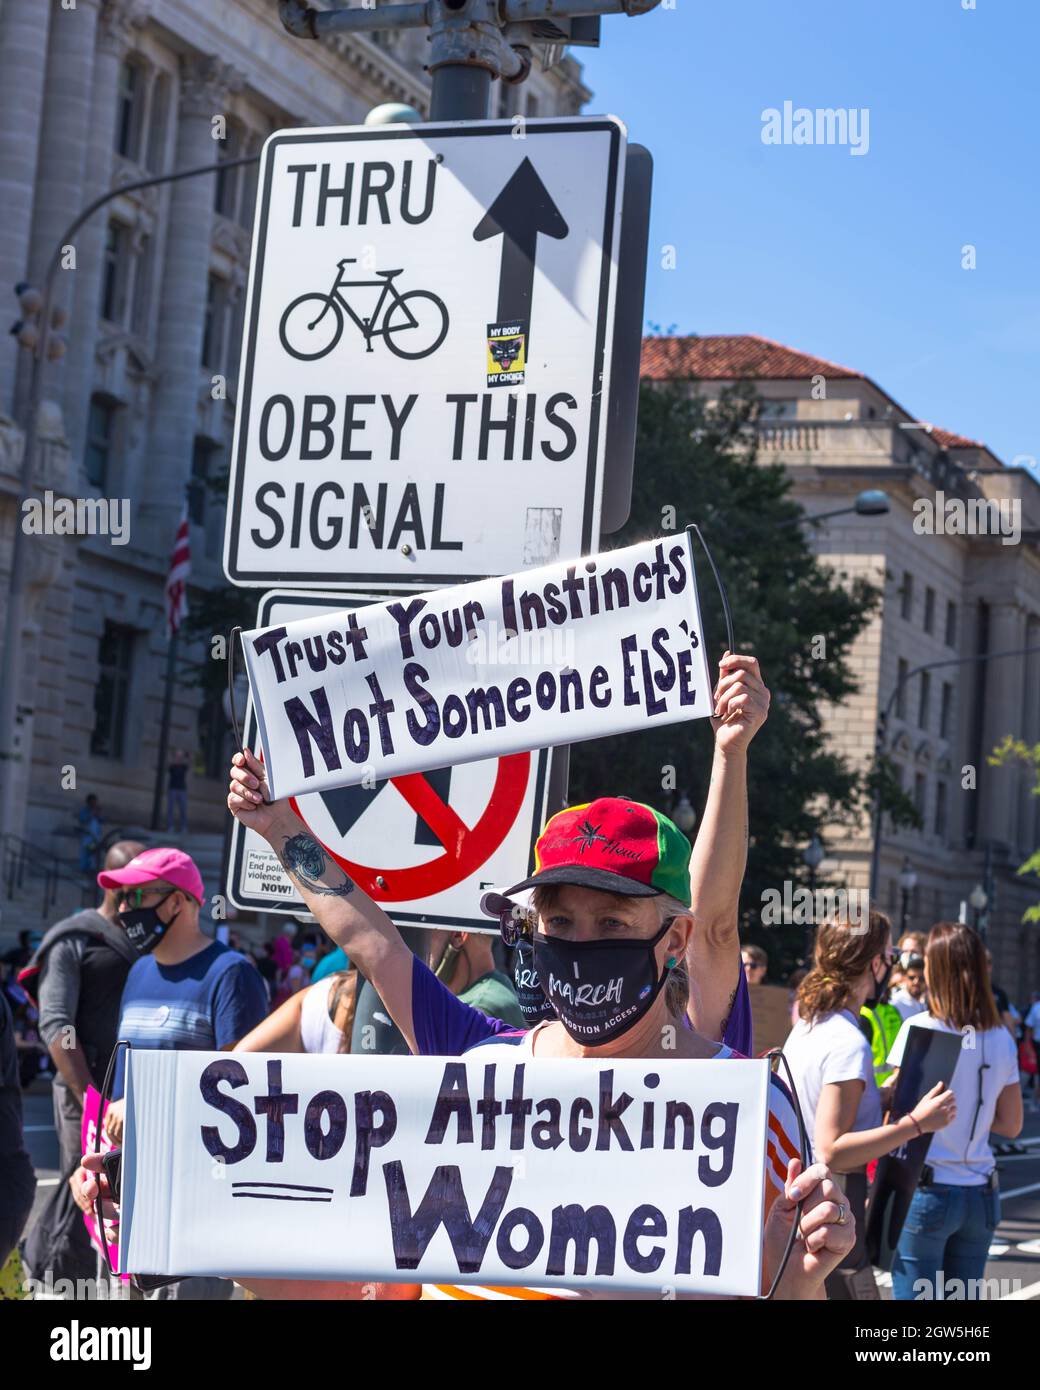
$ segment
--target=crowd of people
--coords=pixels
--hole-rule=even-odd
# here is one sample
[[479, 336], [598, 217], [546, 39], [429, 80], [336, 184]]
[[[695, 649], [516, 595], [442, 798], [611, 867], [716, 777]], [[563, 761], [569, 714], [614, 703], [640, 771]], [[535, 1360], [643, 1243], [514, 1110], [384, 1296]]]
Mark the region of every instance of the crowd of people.
[[[98, 877], [101, 905], [52, 926], [19, 973], [38, 1003], [40, 1034], [56, 1069], [54, 1107], [62, 1180], [21, 1249], [31, 1272], [56, 1268], [103, 1277], [79, 1216], [102, 1194], [111, 1219], [119, 1219], [97, 1157], [80, 1153], [86, 1088], [100, 1088], [117, 1037], [136, 1047], [276, 1053], [405, 1053], [446, 1056], [506, 1045], [531, 1058], [657, 1057], [722, 1060], [755, 1055], [751, 1004], [769, 969], [764, 951], [738, 941], [738, 903], [746, 856], [748, 746], [767, 716], [769, 696], [753, 657], [725, 655], [715, 693], [715, 750], [711, 785], [693, 847], [665, 814], [623, 797], [607, 796], [553, 815], [538, 838], [535, 874], [482, 900], [493, 933], [442, 928], [404, 933], [316, 841], [289, 802], [269, 800], [262, 763], [247, 749], [233, 758], [228, 798], [230, 812], [271, 844], [317, 925], [292, 923], [256, 953], [233, 934], [225, 944], [202, 929], [204, 886], [195, 862], [182, 850], [120, 842], [110, 848]], [[1008, 1029], [1009, 1004], [994, 1000], [984, 946], [969, 928], [949, 922], [894, 947], [887, 917], [872, 912], [866, 931], [837, 920], [818, 927], [813, 961], [793, 991], [790, 1031], [784, 1045], [794, 1091], [772, 1075], [764, 1158], [763, 1289], [791, 1299], [865, 1296], [864, 1216], [872, 1164], [917, 1135], [932, 1134], [928, 1169], [906, 1221], [893, 1278], [896, 1297], [913, 1297], [913, 1283], [931, 1268], [980, 1270], [998, 1211], [990, 1133], [1013, 1138], [1022, 1126], [1021, 1056]], [[10, 1018], [0, 1009], [0, 1157], [10, 1157], [19, 1180], [0, 1187], [0, 1264], [13, 1259], [32, 1203], [33, 1179], [21, 1134], [20, 1095], [10, 1067]], [[973, 1035], [954, 1072], [901, 1116], [886, 1117], [910, 1029], [923, 1027]], [[250, 1294], [267, 1299], [372, 1297], [372, 1284], [245, 1279]], [[376, 1284], [376, 1297], [458, 1299], [545, 1296], [542, 1289]], [[121, 1296], [170, 1299], [230, 1297], [236, 1272], [231, 1250], [225, 1279], [187, 1278], [144, 1293], [122, 1282]], [[118, 1067], [104, 1130], [118, 1144], [123, 1126], [123, 1077]], [[577, 993], [559, 984], [578, 976], [615, 987]], [[1022, 1022], [1031, 1053], [1039, 1005]], [[552, 1290], [554, 1297], [591, 1296], [587, 1288]]]
[[[1000, 1214], [995, 1158], [1022, 1132], [1026, 1102], [1038, 1111], [1036, 1036], [1040, 1025], [1040, 991], [1021, 1013], [991, 979], [992, 957], [976, 931], [961, 922], [937, 922], [928, 933], [908, 932], [895, 945], [887, 917], [872, 911], [865, 931], [854, 931], [850, 922], [831, 921], [816, 930], [813, 963], [789, 980], [790, 1032], [782, 1044], [816, 1156], [831, 1165], [848, 1195], [862, 1233], [876, 1161], [918, 1137], [931, 1136], [924, 1168], [903, 1226], [892, 1269], [893, 1297], [907, 1301], [949, 1279], [977, 1289]], [[905, 1113], [893, 1117], [890, 1112], [907, 1043], [916, 1028], [959, 1034], [962, 1043], [952, 1075], [934, 1086]], [[831, 1298], [877, 1298], [876, 1281], [861, 1240], [828, 1284]], [[741, 956], [751, 995], [764, 987], [770, 961], [763, 947], [745, 944]]]

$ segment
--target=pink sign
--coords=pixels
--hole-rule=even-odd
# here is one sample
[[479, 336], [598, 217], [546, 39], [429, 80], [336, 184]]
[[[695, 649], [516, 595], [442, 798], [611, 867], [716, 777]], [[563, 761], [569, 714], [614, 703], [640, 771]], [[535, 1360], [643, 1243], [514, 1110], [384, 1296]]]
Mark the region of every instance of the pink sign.
[[[108, 1104], [102, 1109], [100, 1093], [91, 1085], [86, 1091], [84, 1099], [81, 1135], [82, 1153], [86, 1154], [94, 1151], [96, 1139], [96, 1130], [100, 1116], [102, 1120]], [[92, 1244], [100, 1251], [102, 1237], [98, 1230], [94, 1212], [84, 1212], [84, 1221]], [[108, 1152], [115, 1146], [102, 1128], [100, 1147], [102, 1153]], [[116, 1244], [108, 1244], [108, 1251], [113, 1270], [118, 1269], [118, 1252]], [[128, 1281], [128, 1276], [120, 1275], [121, 1280]]]

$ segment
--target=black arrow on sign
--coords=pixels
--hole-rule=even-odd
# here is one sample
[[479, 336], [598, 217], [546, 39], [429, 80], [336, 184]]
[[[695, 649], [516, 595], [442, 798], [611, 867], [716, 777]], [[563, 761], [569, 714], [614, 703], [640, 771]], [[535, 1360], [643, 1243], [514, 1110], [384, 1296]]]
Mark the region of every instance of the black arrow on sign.
[[[372, 789], [359, 785], [324, 791], [319, 794], [340, 836], [344, 838], [359, 818], [371, 805], [373, 800], [389, 783], [385, 780], [379, 780]], [[426, 774], [426, 780], [442, 800], [447, 802], [450, 788], [451, 768], [433, 770]], [[440, 847], [441, 842], [424, 820], [416, 816], [415, 844]]]
[[569, 228], [529, 158], [525, 157], [485, 214], [473, 233], [474, 239], [480, 241], [499, 235], [503, 237], [497, 309], [497, 321], [527, 320], [529, 330], [537, 239], [539, 234], [561, 239], [569, 235]]

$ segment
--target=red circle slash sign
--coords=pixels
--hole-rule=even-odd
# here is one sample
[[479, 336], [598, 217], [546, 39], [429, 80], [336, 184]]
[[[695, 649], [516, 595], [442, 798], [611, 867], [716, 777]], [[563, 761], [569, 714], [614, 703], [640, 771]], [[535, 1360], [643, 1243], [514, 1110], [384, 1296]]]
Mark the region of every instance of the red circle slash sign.
[[[394, 902], [418, 900], [449, 889], [477, 870], [499, 848], [520, 813], [527, 789], [531, 767], [531, 754], [524, 752], [499, 758], [495, 781], [486, 808], [472, 827], [467, 826], [419, 772], [389, 779], [417, 815], [428, 825], [443, 846], [443, 852], [431, 861], [411, 867], [381, 869], [353, 863], [324, 844], [331, 858], [375, 900]], [[296, 798], [289, 798], [294, 811], [306, 823]], [[375, 880], [382, 878], [386, 886], [380, 888]]]

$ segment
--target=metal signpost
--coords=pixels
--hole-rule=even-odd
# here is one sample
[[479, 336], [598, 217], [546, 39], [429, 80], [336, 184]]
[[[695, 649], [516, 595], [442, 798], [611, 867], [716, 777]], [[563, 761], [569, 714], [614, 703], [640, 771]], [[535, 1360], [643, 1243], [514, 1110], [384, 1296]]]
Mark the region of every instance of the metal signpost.
[[[259, 622], [519, 570], [568, 555], [588, 554], [627, 520], [631, 495], [652, 163], [612, 116], [488, 120], [492, 83], [525, 81], [537, 53], [547, 67], [569, 46], [597, 46], [601, 14], [644, 14], [657, 0], [452, 0], [317, 10], [297, 0], [279, 0], [282, 23], [295, 37], [319, 41], [331, 33], [428, 28], [432, 85], [429, 122], [278, 132], [265, 145], [260, 175], [224, 554], [225, 572], [235, 584], [281, 590], [262, 599]], [[371, 787], [301, 798], [298, 810], [313, 832], [400, 922], [481, 927], [473, 913], [481, 888], [522, 871], [541, 820], [566, 802], [568, 749], [494, 761], [427, 774], [420, 785]], [[302, 907], [264, 841], [235, 826], [229, 875], [231, 900], [245, 908], [299, 913]]]

